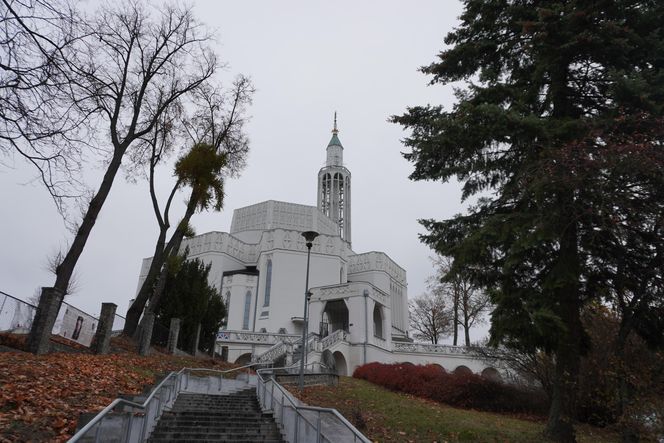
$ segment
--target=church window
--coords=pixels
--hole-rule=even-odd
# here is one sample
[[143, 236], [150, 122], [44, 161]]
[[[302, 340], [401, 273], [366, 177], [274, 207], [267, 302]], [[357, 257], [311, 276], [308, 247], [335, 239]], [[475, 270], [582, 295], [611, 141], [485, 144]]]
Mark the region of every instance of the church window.
[[374, 330], [374, 336], [378, 338], [383, 338], [383, 320], [381, 310], [377, 303], [374, 308], [373, 316]]
[[272, 260], [268, 258], [266, 268], [266, 281], [265, 286], [264, 303], [264, 307], [268, 307], [270, 304], [271, 283], [272, 271]]
[[242, 329], [244, 330], [248, 330], [249, 328], [249, 322], [251, 303], [251, 291], [247, 291], [245, 298], [244, 312], [243, 319], [243, 325]]

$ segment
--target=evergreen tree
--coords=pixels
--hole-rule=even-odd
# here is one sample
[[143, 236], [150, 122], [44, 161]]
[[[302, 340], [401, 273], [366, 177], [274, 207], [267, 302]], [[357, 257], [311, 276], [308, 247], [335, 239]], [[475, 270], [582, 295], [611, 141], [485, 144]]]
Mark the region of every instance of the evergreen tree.
[[[574, 441], [575, 391], [581, 355], [589, 344], [579, 316], [585, 303], [602, 298], [614, 303], [629, 287], [631, 299], [643, 300], [642, 308], [661, 305], [664, 198], [663, 110], [664, 100], [664, 3], [657, 1], [605, 0], [536, 1], [532, 0], [466, 0], [460, 26], [445, 37], [448, 48], [439, 54], [439, 60], [421, 70], [433, 76], [432, 83], [465, 82], [456, 92], [457, 102], [450, 111], [438, 106], [414, 107], [392, 120], [413, 131], [404, 143], [411, 149], [404, 157], [415, 164], [412, 180], [448, 180], [455, 177], [463, 184], [463, 198], [478, 197], [474, 206], [465, 214], [446, 221], [422, 220], [429, 233], [422, 238], [440, 254], [454, 257], [454, 271], [463, 273], [489, 290], [494, 306], [490, 340], [524, 350], [540, 349], [552, 355], [556, 361], [547, 434], [558, 441]], [[657, 338], [662, 325], [642, 314], [633, 329]]]
[[198, 348], [209, 351], [214, 344], [217, 333], [226, 315], [226, 308], [217, 290], [209, 285], [208, 280], [211, 265], [206, 265], [197, 259], [186, 261], [181, 255], [169, 260], [167, 264], [168, 270], [163, 296], [157, 310], [157, 320], [168, 328], [171, 318], [181, 318], [179, 341], [181, 348], [189, 349], [195, 339], [198, 324], [201, 324], [201, 334]]

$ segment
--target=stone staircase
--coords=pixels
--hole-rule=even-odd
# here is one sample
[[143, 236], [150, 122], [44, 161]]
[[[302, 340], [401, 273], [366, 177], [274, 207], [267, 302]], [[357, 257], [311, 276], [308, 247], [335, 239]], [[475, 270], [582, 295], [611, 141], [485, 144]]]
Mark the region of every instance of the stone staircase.
[[163, 413], [148, 441], [156, 443], [161, 442], [259, 442], [272, 443], [283, 442], [282, 436], [271, 414], [261, 412], [256, 395], [255, 389], [251, 388], [227, 395], [216, 395], [181, 393], [178, 397], [171, 410]]

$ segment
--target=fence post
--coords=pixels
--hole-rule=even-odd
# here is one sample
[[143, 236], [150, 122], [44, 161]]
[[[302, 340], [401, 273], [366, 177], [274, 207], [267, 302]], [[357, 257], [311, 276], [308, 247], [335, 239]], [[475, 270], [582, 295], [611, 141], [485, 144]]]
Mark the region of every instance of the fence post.
[[29, 335], [28, 340], [28, 351], [37, 354], [44, 354], [49, 353], [51, 333], [64, 297], [64, 292], [56, 288], [50, 287], [42, 287], [41, 294]]
[[169, 331], [168, 344], [167, 348], [169, 353], [174, 354], [177, 347], [178, 340], [181, 320], [178, 318], [171, 318], [170, 323]]
[[107, 354], [109, 351], [111, 334], [117, 305], [113, 303], [102, 303], [102, 307], [96, 332], [93, 343], [93, 352], [97, 354]]
[[154, 323], [154, 319], [155, 315], [151, 312], [147, 312], [144, 314], [143, 325], [141, 332], [141, 337], [140, 341], [139, 354], [143, 356], [149, 355], [152, 334]]

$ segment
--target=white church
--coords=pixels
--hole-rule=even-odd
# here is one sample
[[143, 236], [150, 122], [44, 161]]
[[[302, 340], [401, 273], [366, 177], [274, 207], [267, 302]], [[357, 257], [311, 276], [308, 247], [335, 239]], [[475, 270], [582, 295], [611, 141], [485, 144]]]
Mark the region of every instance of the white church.
[[[351, 239], [351, 173], [343, 164], [343, 146], [338, 138], [336, 114], [325, 165], [318, 173], [316, 206], [269, 200], [234, 210], [230, 232], [209, 232], [186, 240], [183, 246], [189, 249], [189, 257], [211, 265], [210, 284], [219, 290], [228, 308], [227, 324], [218, 334], [216, 350], [231, 362], [272, 361], [289, 364], [300, 358], [292, 353], [300, 344], [304, 325], [305, 281], [307, 266], [307, 247], [302, 232], [313, 231], [319, 234], [313, 242], [310, 254], [307, 362], [323, 362], [342, 375], [350, 375], [356, 367], [369, 362], [411, 362], [416, 364], [435, 363], [448, 371], [465, 370], [492, 375], [497, 370], [472, 357], [464, 347], [415, 343], [408, 338], [408, 304], [406, 271], [384, 252], [354, 252]], [[150, 262], [149, 257], [143, 261], [140, 282], [145, 278]]]

